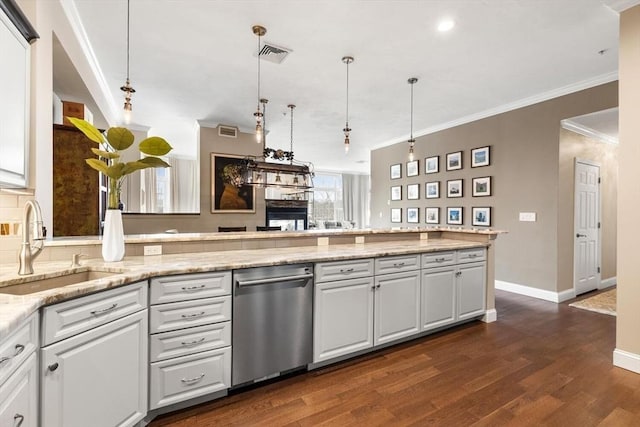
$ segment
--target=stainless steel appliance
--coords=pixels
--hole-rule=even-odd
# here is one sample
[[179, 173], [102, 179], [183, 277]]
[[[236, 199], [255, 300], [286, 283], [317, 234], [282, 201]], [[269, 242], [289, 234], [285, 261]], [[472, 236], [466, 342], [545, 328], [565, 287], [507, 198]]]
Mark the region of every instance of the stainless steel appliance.
[[312, 311], [313, 289], [313, 264], [299, 264], [293, 265], [251, 268], [233, 271], [233, 320], [232, 343], [233, 354], [232, 365], [232, 386], [234, 387], [274, 377], [297, 368], [303, 367], [312, 362]]

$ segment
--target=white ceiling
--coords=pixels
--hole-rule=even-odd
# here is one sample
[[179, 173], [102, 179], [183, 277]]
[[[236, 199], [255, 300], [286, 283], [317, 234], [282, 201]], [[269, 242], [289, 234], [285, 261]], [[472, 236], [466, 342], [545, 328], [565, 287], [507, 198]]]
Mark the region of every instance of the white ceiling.
[[[281, 65], [262, 61], [262, 97], [269, 99], [267, 109], [268, 145], [274, 148], [289, 148], [289, 121], [286, 104], [295, 103], [295, 158], [314, 162], [316, 169], [369, 172], [369, 151], [373, 148], [406, 139], [409, 133], [410, 89], [406, 79], [414, 76], [420, 78], [414, 89], [414, 135], [419, 135], [454, 124], [617, 78], [618, 15], [599, 0], [412, 0], [381, 1], [347, 0], [240, 0], [131, 0], [131, 81], [137, 91], [133, 96], [134, 121], [169, 139], [178, 153], [195, 152], [194, 127], [195, 120], [239, 126], [243, 131], [254, 128], [253, 113], [256, 107], [256, 38], [250, 28], [257, 23], [268, 28], [264, 41], [294, 50]], [[117, 108], [121, 109], [122, 93], [119, 89], [126, 77], [126, 0], [75, 0], [77, 10]], [[344, 155], [342, 130], [345, 120], [345, 66], [340, 59], [347, 54], [356, 57], [350, 68], [350, 103], [351, 151]], [[436, 25], [444, 17], [455, 19], [456, 27], [448, 33], [438, 33]]]

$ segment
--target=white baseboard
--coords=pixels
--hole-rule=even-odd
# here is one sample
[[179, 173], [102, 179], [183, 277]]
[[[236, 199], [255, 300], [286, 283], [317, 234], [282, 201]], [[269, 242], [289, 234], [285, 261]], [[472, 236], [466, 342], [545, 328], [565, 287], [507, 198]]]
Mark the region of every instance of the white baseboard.
[[557, 303], [565, 301], [570, 299], [575, 298], [575, 291], [571, 289], [560, 292], [549, 291], [518, 284], [503, 281], [495, 280], [495, 289], [497, 289], [519, 294], [536, 298]]
[[640, 373], [640, 355], [632, 353], [622, 350], [616, 348], [613, 353], [613, 362], [614, 366], [617, 366], [631, 371], [636, 373]]
[[599, 289], [603, 289], [614, 286], [617, 284], [617, 277], [615, 276], [610, 278], [609, 278], [602, 280], [601, 280], [600, 284]]
[[496, 321], [497, 319], [497, 313], [496, 309], [491, 309], [486, 311], [485, 315], [481, 318], [482, 321], [486, 323], [491, 323]]

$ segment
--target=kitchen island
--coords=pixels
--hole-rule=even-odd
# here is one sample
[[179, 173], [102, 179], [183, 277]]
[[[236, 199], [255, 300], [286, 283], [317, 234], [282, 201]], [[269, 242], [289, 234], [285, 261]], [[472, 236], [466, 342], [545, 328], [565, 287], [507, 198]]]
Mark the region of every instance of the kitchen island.
[[[127, 237], [127, 255], [122, 262], [105, 263], [91, 253], [99, 249], [99, 239], [53, 239], [47, 242], [48, 258], [35, 264], [35, 275], [18, 276], [10, 266], [0, 267], [0, 338], [10, 340], [25, 323], [38, 324], [32, 317], [41, 312], [41, 332], [33, 334], [40, 339], [31, 346], [41, 349], [41, 386], [45, 391], [52, 377], [61, 376], [59, 368], [67, 354], [51, 352], [68, 341], [94, 332], [90, 330], [52, 330], [49, 313], [58, 310], [61, 324], [83, 307], [94, 307], [92, 317], [98, 317], [96, 330], [124, 320], [120, 319], [104, 324], [118, 310], [126, 310], [120, 316], [131, 320], [127, 327], [140, 356], [134, 361], [139, 375], [129, 388], [139, 390], [130, 420], [140, 421], [142, 417], [201, 401], [225, 395], [229, 385], [231, 342], [220, 335], [231, 329], [231, 271], [247, 268], [307, 263], [315, 264], [314, 351], [313, 368], [473, 319], [495, 321], [493, 289], [493, 241], [500, 232], [491, 231], [439, 229], [408, 230], [370, 230], [295, 232], [280, 232], [134, 236]], [[397, 282], [414, 293], [400, 302], [394, 297], [386, 304], [378, 298], [362, 302], [363, 321], [371, 321], [369, 334], [395, 325], [393, 318], [384, 325], [367, 318], [373, 311], [395, 313], [406, 319], [406, 312], [415, 312], [413, 325], [351, 342], [334, 342], [352, 337], [348, 333], [351, 307], [345, 312], [343, 304], [363, 289], [361, 281], [374, 291]], [[213, 326], [223, 347], [171, 357], [148, 350], [157, 338]], [[164, 388], [174, 361], [193, 364], [205, 355], [202, 364], [219, 373], [213, 382], [205, 382], [203, 374], [185, 374], [180, 381], [196, 384], [187, 395]], [[167, 308], [195, 307], [201, 302], [215, 303], [215, 314], [199, 308], [192, 314], [182, 314], [182, 318], [201, 317], [210, 321], [161, 329], [162, 317]], [[48, 413], [68, 397], [60, 396], [63, 387], [49, 395], [43, 391], [42, 412]], [[441, 301], [423, 297], [433, 290], [442, 299], [442, 289], [458, 289], [447, 293], [453, 315], [441, 317]], [[172, 282], [182, 283], [183, 298], [177, 299], [157, 291], [162, 286], [172, 287]], [[459, 278], [467, 267], [474, 267], [475, 282], [467, 293]], [[149, 244], [162, 246], [163, 255], [141, 256], [135, 254]], [[212, 283], [213, 294], [193, 297], [192, 290], [206, 286], [200, 283]], [[87, 254], [78, 267], [70, 267], [72, 253]], [[362, 260], [370, 263], [369, 273], [354, 269]], [[183, 286], [191, 276], [199, 279], [196, 285]], [[77, 277], [78, 283], [63, 282], [70, 276]], [[201, 337], [187, 343], [199, 344]], [[120, 354], [107, 351], [110, 357]], [[429, 319], [434, 309], [437, 316]], [[342, 273], [349, 277], [334, 277]], [[56, 262], [55, 257], [67, 258]], [[336, 289], [346, 292], [337, 295]]]

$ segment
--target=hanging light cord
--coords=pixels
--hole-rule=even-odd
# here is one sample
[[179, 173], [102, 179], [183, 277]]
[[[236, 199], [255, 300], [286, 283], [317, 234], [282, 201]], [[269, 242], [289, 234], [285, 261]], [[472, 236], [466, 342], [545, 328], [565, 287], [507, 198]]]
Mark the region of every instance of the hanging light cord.
[[130, 73], [130, 64], [129, 66], [130, 58], [130, 0], [127, 0], [127, 81], [129, 81]]
[[414, 86], [412, 82], [411, 87], [411, 107], [410, 126], [410, 141], [413, 141], [413, 86]]
[[[293, 122], [294, 124], [293, 114], [294, 106], [290, 104], [290, 112], [291, 110], [290, 117], [291, 124], [290, 133], [290, 152], [293, 153]], [[290, 163], [291, 164], [293, 164], [293, 156], [291, 156]]]
[[261, 36], [262, 35], [258, 34], [258, 40], [257, 61], [257, 90], [258, 108], [259, 111], [260, 107], [260, 73], [261, 69], [260, 64], [260, 60], [261, 40]]
[[350, 60], [345, 63], [347, 64], [346, 71], [346, 128], [348, 128], [349, 108], [349, 68]]

